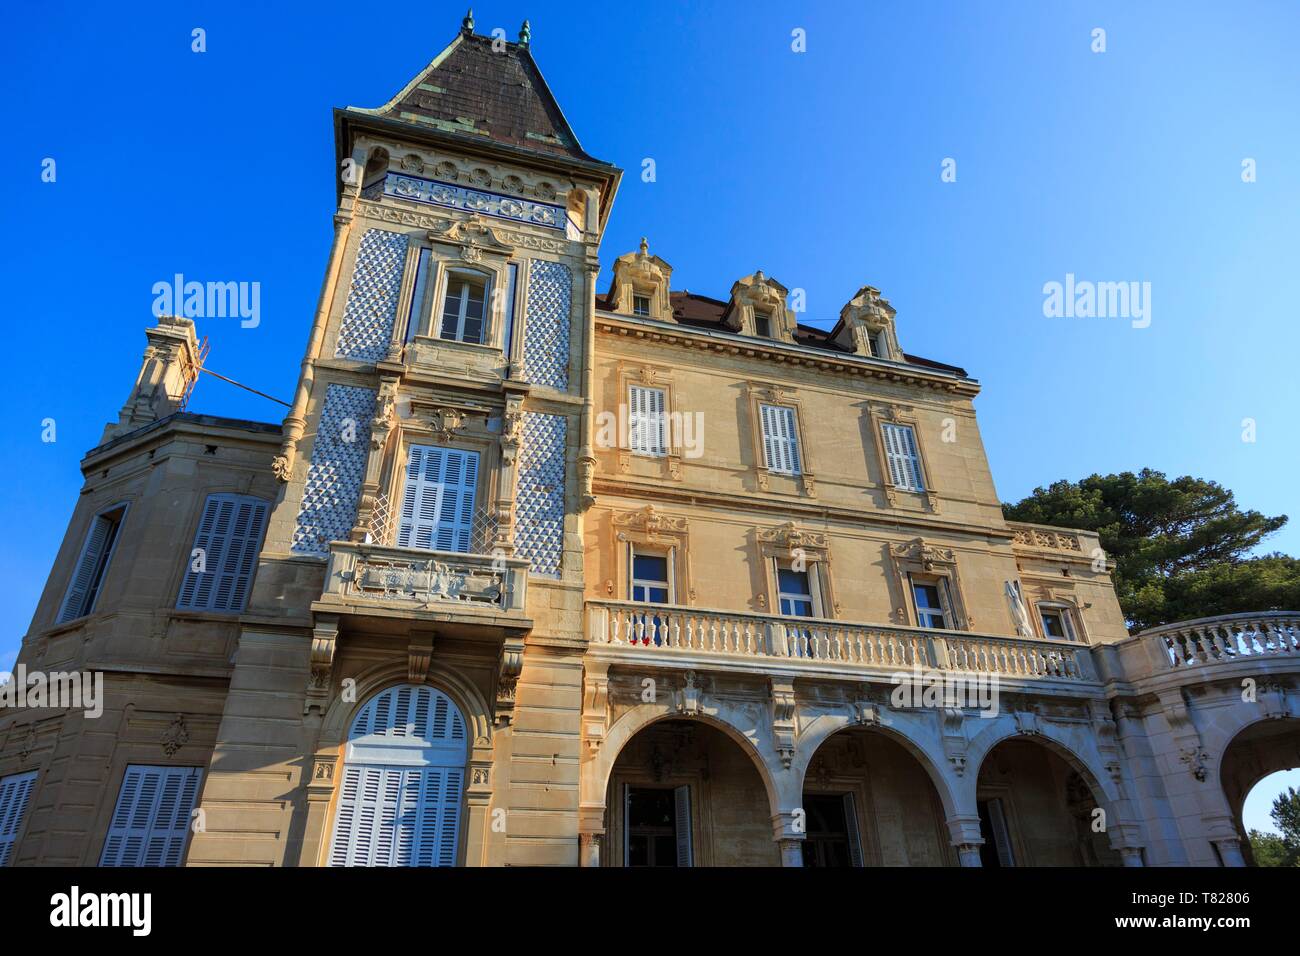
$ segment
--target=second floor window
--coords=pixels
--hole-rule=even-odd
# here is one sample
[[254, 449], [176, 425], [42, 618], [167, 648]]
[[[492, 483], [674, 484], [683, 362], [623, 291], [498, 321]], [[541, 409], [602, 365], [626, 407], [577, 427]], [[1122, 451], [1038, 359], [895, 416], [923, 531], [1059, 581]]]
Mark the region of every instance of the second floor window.
[[1067, 609], [1059, 607], [1044, 607], [1040, 606], [1039, 610], [1041, 623], [1044, 637], [1052, 640], [1067, 640], [1072, 641], [1076, 639]]
[[665, 390], [631, 385], [629, 399], [630, 408], [628, 441], [632, 451], [643, 455], [662, 456], [667, 453], [665, 406]]
[[58, 615], [58, 623], [71, 621], [88, 614], [94, 609], [109, 563], [111, 559], [126, 510], [126, 505], [119, 505], [99, 513], [93, 517], [70, 583]]
[[815, 617], [815, 608], [809, 570], [797, 571], [790, 567], [778, 566], [777, 573], [778, 580], [780, 613], [784, 616], [805, 617]]
[[485, 304], [487, 300], [488, 284], [485, 277], [476, 273], [450, 272], [447, 276], [442, 305], [439, 335], [442, 339], [478, 344], [482, 344], [485, 320]]
[[477, 479], [479, 468], [479, 454], [473, 451], [433, 446], [411, 445], [409, 452], [397, 538], [398, 547], [468, 553], [471, 547]]
[[918, 626], [925, 628], [940, 629], [947, 629], [949, 626], [938, 582], [933, 583], [913, 582], [912, 586]]
[[801, 463], [794, 407], [759, 404], [765, 464], [770, 472], [791, 475], [801, 475]]
[[884, 423], [882, 427], [886, 458], [889, 470], [889, 479], [895, 488], [910, 491], [921, 492], [925, 490], [920, 459], [914, 432], [912, 426]]
[[634, 551], [632, 559], [632, 572], [630, 586], [630, 593], [632, 601], [648, 603], [669, 603], [670, 590], [669, 577], [669, 556], [665, 554], [653, 554]]
[[266, 501], [254, 497], [229, 494], [214, 494], [207, 497], [193, 543], [177, 603], [178, 609], [224, 612], [240, 612], [244, 609], [256, 567], [269, 507]]

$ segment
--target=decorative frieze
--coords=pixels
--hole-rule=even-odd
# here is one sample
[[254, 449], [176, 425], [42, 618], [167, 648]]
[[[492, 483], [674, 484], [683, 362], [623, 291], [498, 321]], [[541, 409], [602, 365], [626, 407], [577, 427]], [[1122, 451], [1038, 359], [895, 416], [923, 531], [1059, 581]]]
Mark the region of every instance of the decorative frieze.
[[445, 182], [389, 172], [385, 179], [384, 194], [395, 198], [445, 207], [561, 230], [565, 228], [565, 210], [558, 205], [514, 198], [499, 193], [467, 187]]

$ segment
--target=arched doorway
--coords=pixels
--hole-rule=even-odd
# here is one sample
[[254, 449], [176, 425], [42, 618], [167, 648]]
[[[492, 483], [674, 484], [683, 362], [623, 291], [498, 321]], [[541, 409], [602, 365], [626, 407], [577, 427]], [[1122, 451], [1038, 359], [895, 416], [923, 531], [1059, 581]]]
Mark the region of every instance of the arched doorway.
[[988, 867], [1019, 866], [1121, 866], [1123, 858], [1111, 847], [1106, 829], [1113, 822], [1100, 812], [1095, 784], [1085, 769], [1075, 766], [1046, 744], [1030, 739], [1012, 737], [997, 744], [985, 757], [980, 768], [977, 786], [977, 804], [984, 843], [981, 849], [981, 865]]
[[854, 866], [930, 866], [957, 865], [958, 859], [947, 835], [941, 799], [924, 764], [903, 745], [884, 733], [862, 728], [840, 730], [824, 741], [814, 754], [804, 778], [802, 798], [806, 830], [802, 846], [804, 866], [817, 867]]
[[446, 694], [428, 686], [400, 685], [375, 694], [358, 712], [349, 731], [328, 862], [329, 866], [455, 866], [458, 860], [468, 741], [465, 721], [459, 709]]
[[628, 740], [612, 766], [606, 796], [606, 849], [601, 862], [616, 866], [780, 866], [780, 853], [774, 840], [768, 791], [753, 758], [728, 734], [700, 720], [664, 719], [644, 727]]
[[1243, 813], [1246, 799], [1256, 785], [1274, 773], [1300, 767], [1300, 722], [1292, 720], [1263, 720], [1248, 725], [1234, 737], [1225, 751], [1221, 763], [1220, 777], [1224, 795], [1231, 810], [1240, 838], [1242, 853], [1248, 866], [1256, 864]]

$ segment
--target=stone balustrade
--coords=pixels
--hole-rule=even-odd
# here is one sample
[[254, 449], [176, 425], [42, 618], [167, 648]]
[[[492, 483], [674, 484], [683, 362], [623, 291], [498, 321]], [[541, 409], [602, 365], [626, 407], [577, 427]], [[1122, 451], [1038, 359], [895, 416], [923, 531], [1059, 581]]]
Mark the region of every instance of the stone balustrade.
[[1135, 636], [1134, 640], [1149, 643], [1170, 669], [1192, 667], [1247, 658], [1300, 653], [1300, 613], [1289, 611], [1238, 614], [1205, 618], [1171, 624], [1147, 630]]
[[631, 602], [589, 601], [589, 638], [593, 645], [620, 646], [650, 655], [719, 655], [742, 659], [820, 664], [857, 669], [932, 669], [984, 674], [993, 673], [1013, 678], [1092, 682], [1094, 678], [1087, 647], [1072, 643], [829, 620], [785, 617]]

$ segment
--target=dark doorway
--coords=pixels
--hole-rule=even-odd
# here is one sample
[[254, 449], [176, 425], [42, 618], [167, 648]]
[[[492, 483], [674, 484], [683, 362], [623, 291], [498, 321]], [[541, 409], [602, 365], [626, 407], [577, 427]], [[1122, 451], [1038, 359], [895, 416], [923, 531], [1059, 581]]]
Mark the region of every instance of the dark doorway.
[[858, 840], [856, 815], [851, 794], [804, 794], [804, 801], [807, 829], [802, 846], [804, 867], [849, 867], [862, 865], [860, 844]]

